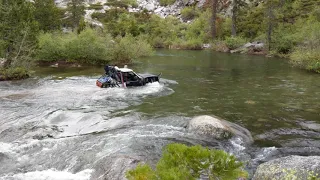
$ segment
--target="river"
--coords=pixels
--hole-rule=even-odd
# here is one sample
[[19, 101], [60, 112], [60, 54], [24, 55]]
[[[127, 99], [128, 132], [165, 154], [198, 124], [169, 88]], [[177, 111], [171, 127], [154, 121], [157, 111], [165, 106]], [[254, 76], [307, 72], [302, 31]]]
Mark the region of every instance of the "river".
[[[136, 72], [157, 74], [162, 73], [160, 83], [152, 83], [143, 87], [102, 89], [95, 86], [95, 81], [103, 72], [103, 67], [54, 68], [50, 67], [36, 68], [32, 78], [21, 81], [0, 82], [0, 179], [36, 180], [41, 179], [51, 180], [60, 179], [70, 180], [105, 179], [123, 179], [124, 172], [129, 168], [133, 168], [139, 161], [154, 164], [160, 157], [162, 148], [168, 143], [177, 142], [189, 144], [199, 144], [213, 148], [223, 149], [236, 155], [239, 159], [247, 162], [247, 170], [252, 174], [257, 165], [273, 158], [294, 154], [303, 155], [320, 155], [320, 92], [319, 75], [293, 68], [283, 59], [244, 55], [219, 53], [208, 51], [159, 50], [151, 57], [141, 59], [132, 67]], [[247, 147], [238, 139], [223, 141], [202, 138], [185, 130], [189, 120], [196, 115], [215, 115], [245, 127], [251, 132], [255, 141], [251, 146]]]

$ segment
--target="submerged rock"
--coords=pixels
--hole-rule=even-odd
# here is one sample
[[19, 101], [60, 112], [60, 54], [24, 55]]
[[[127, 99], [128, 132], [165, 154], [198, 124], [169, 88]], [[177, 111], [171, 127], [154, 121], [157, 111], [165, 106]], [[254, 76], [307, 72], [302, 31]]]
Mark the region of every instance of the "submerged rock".
[[234, 136], [240, 137], [245, 143], [250, 144], [254, 141], [253, 140], [250, 132], [246, 129], [238, 125], [219, 118], [206, 115], [202, 116], [198, 116], [194, 118], [190, 121], [188, 126], [188, 130], [197, 134], [206, 136], [211, 138], [222, 139], [228, 139]]
[[116, 156], [112, 155], [112, 156], [105, 158], [101, 159], [100, 161], [96, 163], [95, 168], [95, 172], [91, 175], [91, 179], [102, 180], [109, 179], [126, 180], [127, 178], [125, 177], [126, 172], [131, 169], [134, 169], [139, 162], [141, 162], [141, 159], [137, 157], [125, 155], [118, 155]]
[[308, 179], [309, 174], [319, 174], [320, 172], [320, 156], [288, 156], [286, 157], [278, 158], [259, 165], [254, 175], [253, 180], [258, 180], [262, 179], [266, 180], [281, 179]]

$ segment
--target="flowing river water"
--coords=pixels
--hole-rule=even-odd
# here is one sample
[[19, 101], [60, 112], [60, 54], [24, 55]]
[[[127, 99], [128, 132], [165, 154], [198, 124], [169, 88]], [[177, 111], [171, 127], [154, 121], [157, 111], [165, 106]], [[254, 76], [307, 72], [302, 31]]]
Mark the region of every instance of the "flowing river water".
[[[103, 72], [103, 67], [53, 68], [37, 68], [32, 78], [21, 81], [0, 82], [0, 179], [37, 180], [53, 180], [57, 179], [74, 180], [101, 179], [123, 179], [123, 175], [126, 170], [134, 167], [140, 161], [154, 164], [159, 159], [162, 149], [166, 144], [174, 142], [189, 144], [199, 144], [213, 148], [223, 149], [234, 154], [241, 160], [246, 162], [246, 169], [252, 174], [257, 165], [273, 158], [294, 154], [303, 155], [320, 155], [320, 92], [319, 75], [293, 68], [282, 59], [243, 55], [218, 53], [209, 51], [186, 51], [160, 50], [152, 57], [142, 59], [132, 68], [137, 72], [162, 73], [161, 83], [152, 83], [143, 87], [102, 89], [95, 86], [95, 81]], [[245, 127], [252, 133], [255, 143], [246, 147], [238, 138], [222, 141], [200, 137], [191, 133], [186, 130], [189, 120], [198, 115], [215, 115]]]

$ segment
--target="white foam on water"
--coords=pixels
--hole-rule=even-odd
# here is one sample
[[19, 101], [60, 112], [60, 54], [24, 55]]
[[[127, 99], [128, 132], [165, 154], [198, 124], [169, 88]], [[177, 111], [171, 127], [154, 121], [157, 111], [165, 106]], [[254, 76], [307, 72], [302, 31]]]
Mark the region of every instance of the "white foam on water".
[[140, 100], [141, 97], [143, 97], [154, 94], [157, 95], [162, 91], [168, 91], [172, 92], [173, 90], [169, 88], [164, 84], [156, 82], [143, 86], [137, 87], [133, 87], [125, 88], [121, 87], [109, 88], [100, 88], [95, 85], [96, 79], [92, 79], [85, 77], [72, 77], [61, 80], [48, 80], [44, 82], [41, 86], [31, 90], [34, 95], [30, 101], [32, 102], [44, 104], [47, 106], [55, 106], [62, 107], [60, 106], [75, 107], [86, 107], [96, 105], [96, 102], [101, 100], [108, 101], [109, 104], [114, 102], [119, 103], [120, 108], [129, 107], [128, 102]]
[[240, 152], [245, 150], [246, 148], [247, 147], [243, 146], [244, 143], [240, 137], [235, 137], [237, 138], [232, 138], [230, 141], [231, 144], [236, 152]]
[[36, 171], [24, 173], [21, 173], [12, 175], [8, 175], [1, 177], [0, 178], [2, 180], [10, 179], [21, 180], [89, 180], [93, 171], [92, 169], [86, 169], [80, 172], [74, 174], [70, 172], [64, 171], [58, 171], [54, 169], [48, 169], [50, 170]]
[[253, 159], [253, 161], [259, 161], [263, 160], [267, 158], [274, 153], [277, 149], [276, 147], [267, 147], [269, 148], [264, 148], [260, 151], [256, 157], [256, 158]]
[[104, 131], [121, 127], [131, 122], [132, 121], [137, 120], [137, 117], [128, 116], [120, 117], [116, 117], [108, 119], [104, 119], [100, 114], [96, 113], [87, 113], [81, 112], [65, 111], [59, 110], [49, 115], [45, 120], [46, 125], [50, 126], [54, 125], [59, 127], [62, 132], [55, 136], [56, 138], [73, 136], [87, 134], [91, 133]]
[[13, 145], [8, 143], [0, 142], [0, 152], [3, 153], [13, 153], [12, 148]]

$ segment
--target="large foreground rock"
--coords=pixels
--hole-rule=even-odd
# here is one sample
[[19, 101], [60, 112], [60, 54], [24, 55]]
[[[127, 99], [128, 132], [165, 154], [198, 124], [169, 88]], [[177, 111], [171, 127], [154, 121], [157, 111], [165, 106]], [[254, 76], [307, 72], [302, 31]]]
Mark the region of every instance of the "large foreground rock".
[[211, 116], [204, 115], [202, 116], [198, 116], [194, 118], [190, 121], [188, 126], [188, 130], [197, 134], [206, 136], [210, 138], [223, 139], [228, 139], [234, 136], [240, 137], [245, 143], [250, 144], [254, 141], [253, 140], [250, 132], [246, 129], [238, 125], [219, 118]]
[[320, 156], [288, 156], [286, 157], [280, 158], [269, 161], [258, 166], [258, 167], [254, 175], [253, 180], [270, 180], [291, 179], [308, 179], [309, 174], [311, 173], [316, 174], [320, 174]]

